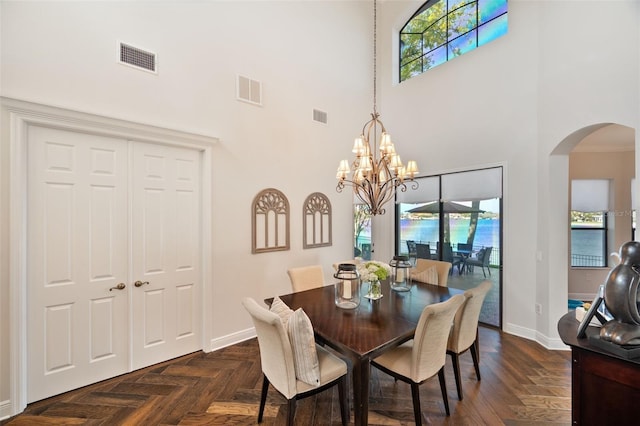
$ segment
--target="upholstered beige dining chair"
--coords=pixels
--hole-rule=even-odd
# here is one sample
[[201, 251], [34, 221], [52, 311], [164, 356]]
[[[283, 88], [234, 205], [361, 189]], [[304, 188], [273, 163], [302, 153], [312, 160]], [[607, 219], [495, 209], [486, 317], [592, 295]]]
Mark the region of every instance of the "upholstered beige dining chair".
[[484, 281], [474, 288], [465, 291], [464, 296], [465, 300], [463, 304], [456, 314], [453, 327], [447, 345], [447, 353], [451, 355], [455, 378], [457, 391], [459, 400], [463, 400], [461, 385], [459, 355], [470, 349], [475, 369], [477, 380], [481, 380], [479, 365], [478, 326], [480, 312], [486, 295], [493, 285], [490, 281]]
[[410, 272], [413, 281], [435, 284], [446, 287], [448, 282], [449, 273], [453, 265], [449, 262], [427, 259], [417, 258], [415, 266]]
[[415, 334], [413, 339], [402, 345], [388, 350], [378, 357], [371, 361], [372, 365], [397, 379], [410, 384], [414, 408], [414, 414], [416, 425], [422, 425], [422, 417], [419, 394], [419, 385], [437, 374], [439, 378], [441, 391], [447, 416], [450, 415], [444, 372], [447, 342], [455, 313], [465, 300], [463, 294], [457, 294], [446, 301], [426, 306], [422, 312], [418, 322]]
[[312, 265], [308, 266], [294, 268], [290, 268], [287, 272], [291, 282], [293, 292], [297, 292], [319, 287], [324, 286], [324, 277], [323, 270], [321, 265]]
[[246, 298], [241, 302], [251, 316], [254, 324], [258, 340], [263, 376], [263, 383], [258, 418], [258, 424], [262, 421], [269, 383], [288, 400], [287, 425], [293, 426], [297, 400], [319, 393], [337, 384], [338, 385], [342, 425], [346, 425], [349, 419], [349, 415], [346, 388], [347, 364], [339, 358], [316, 344], [319, 369], [319, 383], [317, 387], [297, 379], [295, 371], [293, 350], [286, 329], [279, 315], [261, 306], [253, 298]]

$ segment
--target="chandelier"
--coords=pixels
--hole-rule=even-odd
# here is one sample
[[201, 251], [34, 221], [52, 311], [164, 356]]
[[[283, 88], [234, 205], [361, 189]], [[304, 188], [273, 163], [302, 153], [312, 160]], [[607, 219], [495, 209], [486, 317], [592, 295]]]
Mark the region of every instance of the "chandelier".
[[[402, 162], [400, 156], [396, 151], [394, 145], [381, 120], [376, 107], [376, 71], [377, 53], [376, 38], [377, 15], [376, 0], [374, 0], [373, 35], [373, 110], [370, 120], [364, 124], [361, 135], [355, 139], [353, 150], [355, 157], [351, 167], [347, 159], [340, 161], [336, 176], [338, 183], [336, 189], [339, 193], [347, 186], [351, 186], [356, 196], [366, 207], [367, 212], [371, 215], [385, 214], [384, 205], [393, 198], [397, 191], [405, 192], [407, 190], [406, 181], [412, 181], [412, 189], [417, 189], [418, 185], [414, 178], [419, 173], [416, 161], [408, 161], [406, 167]], [[354, 175], [352, 179], [348, 179], [352, 167]]]

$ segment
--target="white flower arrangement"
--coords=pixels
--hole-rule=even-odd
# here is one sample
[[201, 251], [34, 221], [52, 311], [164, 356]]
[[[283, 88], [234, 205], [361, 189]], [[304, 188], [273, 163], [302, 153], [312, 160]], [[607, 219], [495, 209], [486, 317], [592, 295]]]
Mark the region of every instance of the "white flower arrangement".
[[361, 263], [357, 265], [357, 270], [360, 276], [362, 282], [372, 282], [382, 280], [387, 278], [391, 272], [391, 269], [389, 265], [383, 262], [377, 261], [367, 261]]

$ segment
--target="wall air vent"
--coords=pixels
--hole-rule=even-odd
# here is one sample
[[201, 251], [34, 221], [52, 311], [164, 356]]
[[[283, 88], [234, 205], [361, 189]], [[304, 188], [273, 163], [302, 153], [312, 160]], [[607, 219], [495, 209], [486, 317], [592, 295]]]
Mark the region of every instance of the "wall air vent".
[[313, 121], [324, 124], [327, 124], [328, 120], [328, 117], [327, 112], [322, 111], [317, 109], [313, 109]]
[[119, 59], [120, 63], [155, 73], [157, 72], [157, 58], [156, 54], [124, 43], [120, 43]]
[[237, 99], [244, 102], [250, 103], [255, 105], [262, 106], [261, 82], [243, 76], [237, 75]]

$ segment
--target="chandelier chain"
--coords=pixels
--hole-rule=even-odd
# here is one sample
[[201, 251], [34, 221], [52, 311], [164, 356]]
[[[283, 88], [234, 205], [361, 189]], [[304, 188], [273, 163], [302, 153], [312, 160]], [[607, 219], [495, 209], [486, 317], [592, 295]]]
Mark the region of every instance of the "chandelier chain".
[[[366, 206], [368, 214], [373, 216], [385, 213], [384, 205], [392, 200], [396, 192], [404, 192], [408, 189], [406, 183], [411, 182], [414, 190], [418, 188], [418, 184], [414, 179], [419, 172], [416, 161], [409, 161], [406, 166], [402, 162], [387, 131], [377, 111], [377, 1], [373, 0], [373, 112], [370, 120], [365, 123], [360, 136], [355, 139], [352, 151], [355, 155], [355, 159], [351, 164], [346, 160], [341, 160], [336, 175], [338, 182], [336, 189], [339, 193], [347, 186], [352, 187], [354, 195]], [[354, 175], [350, 180], [348, 175], [353, 171]]]
[[378, 1], [374, 0], [373, 23], [373, 110], [374, 114], [377, 114], [377, 2]]

